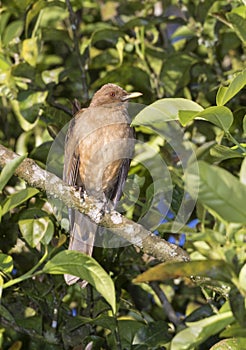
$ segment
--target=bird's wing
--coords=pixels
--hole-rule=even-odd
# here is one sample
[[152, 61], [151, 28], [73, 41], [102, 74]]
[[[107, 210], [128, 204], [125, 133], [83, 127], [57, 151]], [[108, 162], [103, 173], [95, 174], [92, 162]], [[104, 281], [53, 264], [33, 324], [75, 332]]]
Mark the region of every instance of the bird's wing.
[[[123, 190], [129, 170], [131, 161], [130, 157], [128, 160], [128, 158], [123, 160], [119, 173], [118, 177], [117, 182], [111, 195], [110, 198], [113, 204], [114, 208], [115, 208], [122, 195]], [[135, 132], [133, 128], [130, 128], [130, 133], [129, 137], [130, 143], [132, 139], [132, 141], [133, 142], [128, 145], [132, 148], [131, 152], [133, 156], [134, 150], [134, 149]]]
[[122, 195], [123, 190], [128, 173], [130, 166], [131, 159], [124, 159], [121, 166], [118, 177], [117, 182], [111, 195], [111, 198], [110, 198], [113, 204], [114, 208], [116, 207], [117, 203], [120, 199]]
[[[69, 250], [79, 251], [83, 253], [91, 256], [92, 254], [93, 247], [97, 225], [93, 224], [88, 218], [78, 211], [71, 208], [68, 209], [69, 215], [70, 229], [70, 233]], [[83, 110], [76, 113], [76, 115], [70, 122], [65, 142], [64, 156], [64, 160], [63, 179], [67, 184], [73, 186], [77, 185], [82, 186], [83, 191], [83, 185], [81, 182], [79, 174], [79, 167], [80, 161], [78, 144], [79, 140], [76, 136], [76, 121], [82, 116]], [[67, 284], [70, 285], [75, 283], [79, 281], [79, 277], [74, 276], [66, 274], [65, 273], [64, 277]], [[87, 286], [87, 281], [80, 281], [79, 284], [83, 287]]]
[[75, 119], [73, 118], [70, 122], [65, 141], [64, 154], [64, 162], [63, 175], [63, 179], [67, 184], [72, 186], [76, 185], [77, 178], [78, 176], [79, 166], [79, 162], [78, 145], [76, 145], [76, 141], [74, 135]]

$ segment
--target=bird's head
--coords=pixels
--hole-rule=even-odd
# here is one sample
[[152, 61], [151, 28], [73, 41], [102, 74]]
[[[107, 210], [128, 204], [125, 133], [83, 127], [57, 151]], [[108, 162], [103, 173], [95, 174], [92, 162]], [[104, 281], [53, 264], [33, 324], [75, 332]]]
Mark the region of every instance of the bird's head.
[[114, 84], [108, 83], [110, 84], [103, 85], [94, 95], [90, 104], [90, 107], [94, 107], [106, 105], [113, 106], [116, 104], [120, 104], [125, 102], [132, 98], [134, 98], [142, 95], [142, 93], [137, 92], [127, 93], [125, 90], [118, 86]]

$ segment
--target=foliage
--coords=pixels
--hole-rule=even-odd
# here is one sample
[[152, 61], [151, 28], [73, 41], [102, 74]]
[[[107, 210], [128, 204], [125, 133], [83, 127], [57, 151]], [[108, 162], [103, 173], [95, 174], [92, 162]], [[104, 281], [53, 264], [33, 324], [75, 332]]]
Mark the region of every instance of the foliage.
[[[246, 10], [245, 2], [239, 0], [225, 1], [138, 1], [48, 0], [2, 0], [0, 12], [0, 101], [1, 143], [23, 156], [9, 163], [0, 173], [0, 258], [1, 316], [0, 349], [82, 349], [92, 342], [94, 349], [212, 349], [237, 349], [245, 343], [246, 312], [245, 307], [246, 287], [245, 234], [246, 161], [245, 156], [246, 115], [245, 100], [246, 72], [245, 68]], [[137, 101], [149, 106], [144, 109], [135, 107], [139, 113], [133, 122], [137, 132], [136, 156], [133, 160], [122, 207], [127, 216], [151, 229], [166, 239], [178, 241], [183, 232], [186, 236], [185, 248], [191, 256], [191, 263], [158, 263], [130, 246], [114, 249], [95, 248], [94, 260], [67, 250], [64, 220], [60, 223], [44, 193], [30, 187], [12, 175], [27, 154], [44, 167], [54, 138], [71, 117], [71, 102], [75, 97], [86, 107], [94, 91], [108, 81], [118, 84], [129, 91], [141, 91], [144, 95]], [[92, 285], [82, 290], [78, 285], [66, 286], [62, 276], [64, 272], [75, 273], [81, 277], [87, 277]], [[190, 218], [181, 216], [189, 208]]]

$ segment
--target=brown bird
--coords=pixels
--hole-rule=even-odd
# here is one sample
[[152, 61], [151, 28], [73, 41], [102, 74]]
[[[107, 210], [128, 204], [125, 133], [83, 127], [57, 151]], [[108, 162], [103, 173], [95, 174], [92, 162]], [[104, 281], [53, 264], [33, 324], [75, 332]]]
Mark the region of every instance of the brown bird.
[[[128, 93], [120, 87], [114, 84], [106, 84], [99, 90], [94, 95], [89, 107], [78, 111], [70, 123], [65, 142], [64, 166], [63, 173], [63, 180], [69, 185], [79, 187], [82, 197], [85, 193], [91, 195], [98, 199], [112, 203], [114, 209], [122, 194], [123, 187], [127, 176], [133, 152], [134, 142], [134, 130], [130, 126], [130, 120], [127, 109], [129, 99], [142, 95], [140, 92]], [[69, 209], [70, 233], [69, 249], [81, 252], [91, 256], [96, 233], [98, 228], [96, 224], [92, 223], [86, 216], [73, 209]], [[70, 275], [64, 275], [66, 283], [70, 285], [77, 282], [80, 278]], [[87, 283], [86, 281], [79, 281], [80, 287], [85, 287]]]

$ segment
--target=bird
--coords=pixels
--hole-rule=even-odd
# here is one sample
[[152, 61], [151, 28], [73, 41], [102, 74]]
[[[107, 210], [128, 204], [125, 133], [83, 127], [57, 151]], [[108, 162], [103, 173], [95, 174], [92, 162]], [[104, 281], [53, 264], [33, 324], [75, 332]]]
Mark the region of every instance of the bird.
[[[134, 129], [130, 125], [131, 121], [128, 112], [128, 101], [143, 94], [139, 92], [133, 92], [129, 93], [119, 86], [111, 83], [102, 86], [94, 95], [88, 108], [84, 108], [76, 111], [72, 120], [70, 121], [65, 140], [64, 153], [63, 179], [68, 185], [75, 186], [80, 192], [81, 196], [89, 195], [103, 202], [111, 203], [111, 210], [115, 208], [122, 194], [123, 189], [128, 173], [133, 154], [135, 137]], [[96, 233], [98, 229], [97, 225], [91, 221], [87, 216], [74, 209], [70, 208], [68, 213], [70, 228], [70, 237], [68, 249], [81, 252], [87, 255], [92, 256], [94, 242]], [[66, 274], [64, 276], [67, 285], [71, 285], [77, 282], [83, 289], [87, 285], [87, 281], [81, 281], [78, 277]], [[74, 110], [78, 109], [77, 103]]]

